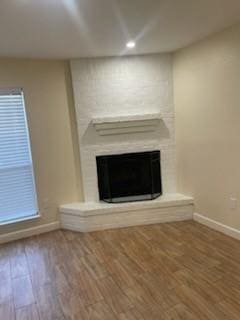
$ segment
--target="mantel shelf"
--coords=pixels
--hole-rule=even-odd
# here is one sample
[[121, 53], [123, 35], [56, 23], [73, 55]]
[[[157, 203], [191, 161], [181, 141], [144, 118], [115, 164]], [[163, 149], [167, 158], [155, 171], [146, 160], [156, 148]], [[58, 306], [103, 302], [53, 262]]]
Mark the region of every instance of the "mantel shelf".
[[100, 117], [92, 119], [92, 123], [99, 134], [103, 136], [108, 135], [113, 135], [131, 133], [148, 132], [155, 131], [161, 119], [161, 115], [158, 113], [152, 113], [154, 114], [132, 115], [123, 116], [107, 117]]

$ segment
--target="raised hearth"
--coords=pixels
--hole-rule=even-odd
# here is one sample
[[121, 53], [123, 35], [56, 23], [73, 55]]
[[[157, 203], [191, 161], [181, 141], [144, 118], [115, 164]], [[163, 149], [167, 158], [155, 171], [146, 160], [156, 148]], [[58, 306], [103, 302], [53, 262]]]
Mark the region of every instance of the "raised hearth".
[[177, 193], [164, 195], [157, 199], [150, 201], [133, 202], [125, 203], [112, 204], [101, 202], [93, 202], [73, 203], [60, 206], [60, 216], [62, 228], [77, 231], [84, 232], [98, 230], [131, 226], [176, 221], [180, 221], [192, 219], [193, 213], [193, 199], [194, 198]]

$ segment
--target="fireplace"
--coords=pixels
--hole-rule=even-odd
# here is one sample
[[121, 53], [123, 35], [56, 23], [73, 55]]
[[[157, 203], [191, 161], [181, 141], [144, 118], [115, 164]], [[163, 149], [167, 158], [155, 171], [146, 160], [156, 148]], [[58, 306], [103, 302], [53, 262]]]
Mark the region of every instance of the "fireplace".
[[[193, 198], [176, 194], [175, 141], [175, 121], [172, 73], [172, 62], [171, 55], [131, 57], [104, 60], [100, 59], [76, 59], [71, 61], [71, 66], [80, 150], [81, 173], [84, 201], [61, 205], [61, 225], [67, 229], [84, 232], [146, 224], [192, 219], [193, 213]], [[152, 201], [135, 201], [157, 198]]]
[[100, 156], [96, 156], [97, 166], [99, 196], [100, 200], [111, 203], [116, 203], [146, 200], [151, 200], [159, 197], [162, 193], [161, 175], [160, 156], [160, 151], [149, 151], [151, 152], [146, 152], [122, 154]]

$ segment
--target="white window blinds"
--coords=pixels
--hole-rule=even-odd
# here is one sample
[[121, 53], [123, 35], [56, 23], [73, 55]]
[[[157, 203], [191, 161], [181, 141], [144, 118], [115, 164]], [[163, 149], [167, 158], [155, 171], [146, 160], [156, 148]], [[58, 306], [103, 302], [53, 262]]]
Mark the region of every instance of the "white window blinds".
[[28, 130], [23, 93], [21, 89], [16, 89], [12, 90], [0, 91], [0, 223], [15, 220], [26, 218], [30, 216], [36, 215], [38, 210], [37, 205], [34, 179], [32, 161]]

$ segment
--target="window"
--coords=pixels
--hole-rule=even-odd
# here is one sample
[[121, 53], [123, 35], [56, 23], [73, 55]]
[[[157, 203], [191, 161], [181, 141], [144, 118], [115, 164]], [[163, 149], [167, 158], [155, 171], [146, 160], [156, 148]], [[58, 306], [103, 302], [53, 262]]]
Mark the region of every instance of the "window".
[[25, 110], [23, 91], [19, 89], [0, 91], [0, 223], [5, 223], [9, 221], [25, 219], [37, 215], [38, 211], [33, 170], [32, 159], [29, 138], [27, 120]]

